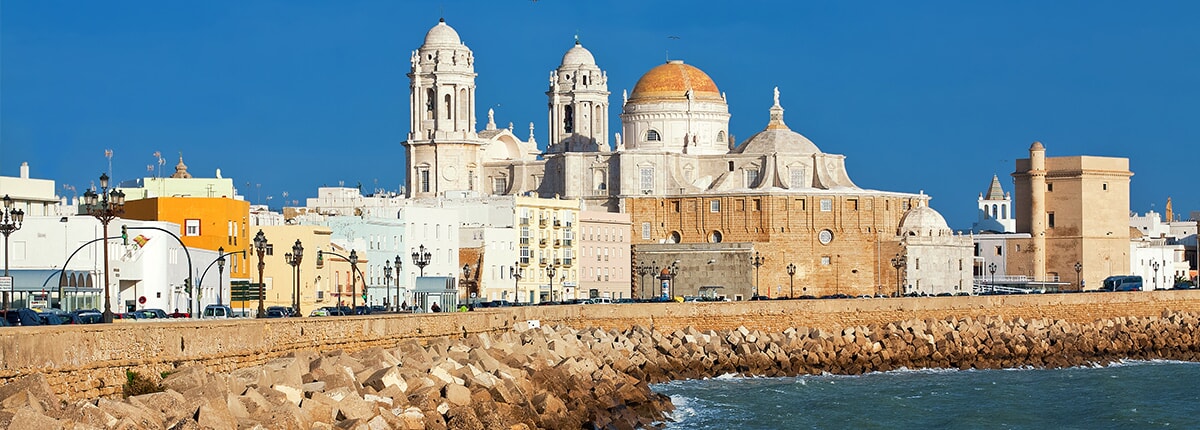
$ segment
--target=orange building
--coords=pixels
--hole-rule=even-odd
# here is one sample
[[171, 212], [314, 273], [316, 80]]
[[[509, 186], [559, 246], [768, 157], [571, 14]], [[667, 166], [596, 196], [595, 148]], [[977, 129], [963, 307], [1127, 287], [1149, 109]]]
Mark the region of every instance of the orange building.
[[229, 279], [249, 279], [252, 265], [247, 263], [247, 257], [253, 254], [251, 236], [248, 225], [249, 202], [229, 198], [189, 197], [156, 197], [144, 199], [126, 201], [124, 218], [137, 220], [170, 222], [180, 225], [180, 231], [175, 232], [187, 247], [215, 251], [222, 247], [227, 252], [248, 251], [245, 253], [228, 256], [226, 267]]

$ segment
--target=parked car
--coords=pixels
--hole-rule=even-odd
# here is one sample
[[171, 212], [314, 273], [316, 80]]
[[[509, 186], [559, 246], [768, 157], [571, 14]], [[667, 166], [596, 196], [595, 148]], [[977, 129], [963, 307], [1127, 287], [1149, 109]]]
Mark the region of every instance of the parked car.
[[368, 308], [370, 309], [372, 313], [382, 313], [387, 312], [387, 308], [385, 306], [381, 305], [373, 305]]
[[311, 310], [309, 317], [320, 317], [329, 316], [329, 312], [328, 309], [324, 308], [319, 308], [312, 311]]
[[51, 312], [41, 312], [37, 313], [39, 320], [40, 318], [41, 325], [60, 325], [64, 323], [63, 319], [61, 319], [57, 313]]
[[268, 309], [266, 312], [266, 318], [284, 318], [288, 316], [283, 310], [279, 309]]
[[1111, 276], [1103, 280], [1102, 290], [1111, 292], [1128, 291], [1143, 291], [1143, 278], [1140, 276], [1133, 275], [1131, 276]]
[[232, 308], [226, 305], [220, 305], [212, 304], [206, 306], [202, 314], [201, 318], [206, 319], [219, 319], [232, 318], [234, 314]]
[[138, 311], [139, 318], [150, 319], [165, 319], [170, 317], [164, 310], [160, 309], [145, 309]]
[[103, 314], [99, 311], [95, 309], [89, 309], [87, 310], [77, 310], [69, 313], [69, 324], [96, 324], [102, 322]]
[[38, 313], [28, 308], [20, 308], [18, 309], [13, 309], [5, 312], [5, 318], [9, 325], [16, 326], [35, 326], [42, 325], [41, 320]]
[[191, 318], [191, 316], [190, 312], [177, 312], [179, 311], [168, 314], [169, 317], [174, 318]]
[[283, 317], [290, 317], [294, 315], [294, 311], [291, 307], [285, 306], [271, 306], [266, 309], [268, 314], [268, 318], [271, 318], [271, 310], [277, 311], [283, 315]]

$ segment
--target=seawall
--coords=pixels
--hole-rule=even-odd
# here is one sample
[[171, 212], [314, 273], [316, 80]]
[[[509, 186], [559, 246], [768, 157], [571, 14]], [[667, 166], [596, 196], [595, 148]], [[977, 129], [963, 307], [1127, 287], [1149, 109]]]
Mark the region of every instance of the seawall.
[[1004, 321], [1036, 320], [1089, 323], [1095, 320], [1161, 316], [1165, 311], [1200, 313], [1200, 291], [1163, 291], [1157, 292], [881, 299], [807, 300], [752, 302], [519, 307], [464, 313], [266, 320], [124, 322], [108, 326], [67, 326], [0, 329], [0, 382], [8, 382], [25, 375], [44, 374], [50, 389], [62, 399], [77, 400], [120, 395], [127, 369], [153, 375], [191, 364], [203, 366], [209, 373], [225, 372], [260, 365], [298, 351], [359, 351], [375, 347], [393, 348], [408, 340], [460, 339], [483, 333], [494, 335], [510, 330], [518, 321], [539, 320], [542, 324], [582, 328], [591, 327], [621, 331], [640, 326], [661, 333], [671, 333], [690, 327], [699, 330], [731, 331], [738, 328], [777, 334], [794, 327], [833, 333], [852, 327], [882, 326], [903, 321], [998, 317]]

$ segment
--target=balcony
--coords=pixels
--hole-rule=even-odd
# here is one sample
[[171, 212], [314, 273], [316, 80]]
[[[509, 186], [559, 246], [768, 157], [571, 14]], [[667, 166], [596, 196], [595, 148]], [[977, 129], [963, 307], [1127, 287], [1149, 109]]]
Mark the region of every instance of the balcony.
[[573, 240], [571, 239], [563, 239], [563, 246], [570, 247], [573, 245]]
[[547, 264], [547, 259], [545, 258], [540, 258], [539, 261], [539, 265], [543, 267], [545, 267]]
[[543, 238], [544, 239], [540, 239], [539, 242], [540, 247], [546, 247], [548, 243], [548, 240]]
[[555, 239], [554, 242], [554, 247], [561, 247], [562, 245], [562, 240], [558, 239]]
[[553, 221], [553, 227], [556, 229], [563, 227], [561, 221], [556, 219], [556, 220]]
[[525, 226], [529, 225], [529, 221], [530, 221], [528, 217], [524, 217], [520, 218], [520, 224], [518, 225]]
[[521, 246], [528, 246], [530, 242], [530, 238], [528, 237], [521, 237], [519, 242]]
[[562, 260], [562, 266], [565, 267], [571, 267], [572, 265], [573, 259], [569, 258], [566, 258]]
[[539, 227], [543, 228], [547, 227], [547, 219], [543, 218], [542, 218], [540, 219], [539, 220]]

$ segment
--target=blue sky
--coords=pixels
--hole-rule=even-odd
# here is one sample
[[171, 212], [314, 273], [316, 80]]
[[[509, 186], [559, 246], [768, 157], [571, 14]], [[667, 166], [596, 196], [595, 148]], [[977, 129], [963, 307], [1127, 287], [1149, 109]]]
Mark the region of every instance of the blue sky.
[[476, 55], [478, 126], [494, 106], [498, 124], [515, 123], [520, 136], [532, 121], [546, 144], [546, 81], [577, 34], [609, 76], [611, 130], [619, 131], [620, 92], [632, 88], [641, 74], [668, 58], [681, 59], [706, 71], [729, 97], [732, 133], [742, 140], [765, 126], [774, 86], [779, 86], [788, 124], [814, 141], [824, 152], [845, 154], [851, 178], [862, 188], [927, 193], [954, 228], [969, 228], [975, 217], [975, 199], [996, 173], [1010, 191], [1014, 159], [1026, 157], [1031, 141], [1043, 141], [1050, 156], [1091, 155], [1130, 157], [1133, 172], [1131, 210], [1161, 209], [1170, 195], [1177, 213], [1200, 209], [1200, 3], [1183, 1], [1139, 2], [1082, 1], [928, 2], [727, 2], [481, 1], [477, 2], [317, 1], [9, 1], [0, 2], [0, 175], [15, 176], [22, 161], [30, 162], [34, 176], [74, 185], [80, 194], [107, 166], [104, 149], [113, 149], [113, 176], [119, 180], [146, 176], [156, 150], [165, 154], [167, 175], [181, 151], [193, 174], [211, 176], [218, 167], [252, 201], [279, 206], [286, 190], [289, 200], [315, 196], [317, 186], [340, 184], [394, 190], [404, 182], [402, 141], [407, 131], [408, 56], [442, 15]]

